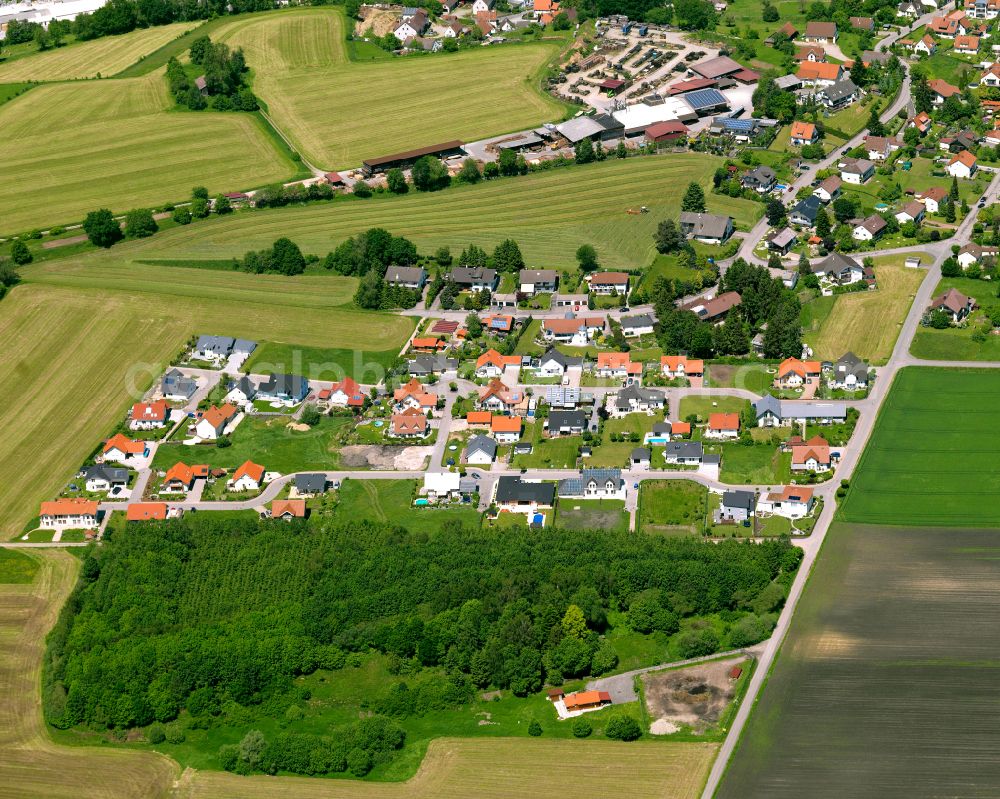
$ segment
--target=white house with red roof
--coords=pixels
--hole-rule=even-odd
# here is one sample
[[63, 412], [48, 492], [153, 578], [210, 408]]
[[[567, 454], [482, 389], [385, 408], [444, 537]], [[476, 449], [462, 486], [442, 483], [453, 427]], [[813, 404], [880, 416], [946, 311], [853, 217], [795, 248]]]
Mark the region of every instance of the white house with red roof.
[[234, 473], [228, 485], [231, 491], [254, 491], [259, 490], [264, 481], [265, 475], [265, 471], [264, 467], [247, 459]]
[[98, 525], [97, 517], [99, 505], [97, 501], [80, 498], [62, 498], [57, 500], [40, 503], [39, 528], [44, 529], [60, 530], [71, 529], [95, 529]]
[[129, 429], [136, 430], [147, 430], [165, 427], [169, 419], [170, 407], [164, 399], [153, 402], [143, 402], [134, 404], [130, 412]]

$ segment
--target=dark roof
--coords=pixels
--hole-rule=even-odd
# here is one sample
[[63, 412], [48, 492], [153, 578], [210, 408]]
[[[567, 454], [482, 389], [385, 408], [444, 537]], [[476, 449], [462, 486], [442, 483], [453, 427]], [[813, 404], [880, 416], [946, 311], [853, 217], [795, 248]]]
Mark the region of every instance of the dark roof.
[[640, 447], [632, 450], [631, 457], [632, 461], [639, 460], [650, 460], [650, 451], [648, 448]]
[[287, 395], [293, 397], [301, 397], [308, 393], [308, 382], [304, 377], [288, 374], [269, 375], [258, 387], [258, 393], [270, 395]]
[[482, 268], [478, 267], [454, 267], [450, 273], [450, 277], [453, 282], [460, 284], [486, 283], [490, 284], [496, 281], [497, 272], [493, 269]]
[[470, 438], [467, 444], [466, 451], [467, 455], [476, 452], [482, 451], [492, 458], [496, 457], [497, 443], [493, 438], [481, 434]]
[[557, 349], [551, 348], [539, 358], [539, 365], [549, 360], [553, 360], [560, 364], [564, 370], [571, 366], [578, 366], [582, 364], [582, 357], [577, 357], [567, 356]]
[[740, 490], [724, 491], [722, 498], [722, 507], [736, 508], [745, 509], [748, 513], [754, 510], [756, 503], [756, 496], [753, 492]]
[[650, 314], [640, 314], [633, 316], [625, 316], [621, 317], [620, 322], [623, 328], [637, 328], [655, 325], [655, 318]]
[[604, 484], [609, 481], [615, 482], [616, 488], [620, 488], [621, 482], [621, 469], [615, 468], [589, 468], [581, 470], [579, 477], [568, 478], [560, 481], [558, 492], [560, 496], [581, 496], [584, 492], [584, 488], [589, 482], [593, 481], [599, 484]]
[[817, 264], [812, 267], [812, 271], [818, 274], [835, 273], [839, 273], [846, 269], [862, 269], [862, 265], [854, 259], [839, 252], [833, 252]]
[[314, 494], [326, 492], [327, 480], [325, 474], [319, 473], [311, 474], [296, 474], [294, 481], [295, 488], [300, 493], [309, 493]]
[[586, 416], [582, 411], [572, 410], [554, 410], [549, 413], [549, 430], [557, 430], [565, 427], [572, 428], [586, 428], [587, 424]]
[[834, 102], [838, 101], [859, 91], [857, 87], [850, 79], [843, 79], [821, 90], [824, 95], [829, 101]]
[[517, 476], [501, 476], [497, 482], [496, 495], [496, 502], [501, 503], [525, 501], [534, 502], [540, 505], [552, 505], [555, 497], [555, 485], [551, 483], [531, 483], [523, 481]]
[[426, 271], [421, 267], [390, 266], [387, 271], [385, 277], [386, 281], [390, 283], [418, 283], [426, 278]]
[[696, 111], [718, 107], [728, 107], [728, 100], [721, 92], [713, 88], [707, 88], [690, 92], [682, 96], [684, 101]]
[[792, 210], [792, 213], [796, 213], [806, 218], [811, 222], [815, 221], [819, 212], [821, 205], [820, 199], [814, 195], [810, 195], [797, 203]]
[[425, 155], [430, 155], [459, 149], [465, 144], [460, 139], [446, 142], [375, 158], [365, 159], [362, 163], [367, 167], [374, 167], [397, 162], [417, 159]]
[[128, 479], [128, 470], [124, 468], [109, 467], [102, 465], [92, 465], [85, 470], [85, 475], [86, 479], [104, 479], [112, 483], [126, 483]]
[[700, 458], [704, 456], [704, 451], [702, 443], [697, 441], [673, 441], [666, 444], [665, 452], [667, 456], [675, 455], [687, 458], [696, 457]]

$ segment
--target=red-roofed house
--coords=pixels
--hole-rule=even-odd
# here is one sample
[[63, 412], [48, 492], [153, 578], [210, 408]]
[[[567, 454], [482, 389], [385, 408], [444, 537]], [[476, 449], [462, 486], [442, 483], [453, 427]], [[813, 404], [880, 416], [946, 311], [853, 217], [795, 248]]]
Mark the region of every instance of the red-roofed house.
[[517, 416], [510, 416], [494, 415], [491, 420], [491, 432], [495, 440], [500, 444], [505, 444], [517, 442], [521, 436], [522, 426], [522, 419]]
[[264, 467], [247, 459], [234, 473], [232, 478], [229, 483], [230, 489], [234, 491], [254, 491], [259, 490], [263, 482], [265, 474]]
[[170, 407], [164, 400], [138, 403], [133, 405], [130, 416], [129, 428], [133, 430], [147, 430], [165, 427], [170, 413]]
[[330, 389], [321, 391], [319, 399], [326, 402], [329, 407], [363, 407], [365, 400], [364, 391], [356, 381], [349, 377], [345, 377], [342, 381], [334, 384]]
[[543, 334], [545, 339], [575, 346], [586, 346], [589, 340], [598, 334], [604, 331], [606, 322], [603, 317], [576, 317], [568, 318], [544, 319], [542, 326]]
[[426, 415], [416, 408], [410, 407], [399, 413], [391, 415], [389, 432], [392, 436], [409, 438], [426, 436], [429, 430]]
[[641, 377], [643, 369], [642, 362], [632, 362], [629, 353], [609, 352], [600, 352], [598, 356], [594, 372], [596, 376], [618, 378]]
[[196, 436], [203, 440], [216, 440], [222, 436], [226, 426], [237, 416], [237, 409], [232, 405], [227, 403], [219, 407], [213, 405], [202, 414], [195, 427]]
[[779, 365], [777, 375], [774, 381], [774, 387], [781, 389], [787, 389], [798, 388], [810, 383], [818, 383], [821, 375], [821, 365], [819, 361], [805, 361], [795, 358], [787, 358]]
[[933, 79], [928, 81], [928, 85], [933, 94], [933, 104], [940, 105], [949, 97], [960, 94], [962, 90], [940, 79]]
[[951, 176], [959, 178], [968, 179], [974, 175], [978, 168], [976, 156], [967, 150], [963, 150], [950, 160], [946, 170]]
[[476, 368], [475, 373], [477, 377], [484, 378], [489, 378], [500, 377], [507, 366], [519, 366], [521, 362], [520, 356], [516, 355], [505, 356], [501, 354], [496, 350], [491, 348], [487, 352], [480, 355], [476, 362]]
[[661, 356], [660, 363], [663, 374], [670, 379], [698, 377], [703, 377], [704, 373], [704, 362], [700, 359], [690, 359], [686, 356], [680, 355], [675, 356]]
[[819, 138], [819, 134], [815, 124], [801, 121], [794, 121], [791, 126], [790, 135], [790, 144], [793, 146], [802, 146], [815, 143]]
[[166, 503], [156, 502], [149, 502], [147, 503], [133, 503], [128, 506], [126, 512], [126, 520], [130, 522], [162, 520], [166, 520], [168, 507]]
[[466, 421], [469, 426], [491, 426], [492, 414], [490, 411], [472, 411], [467, 414]]
[[209, 470], [207, 465], [188, 465], [179, 461], [167, 471], [162, 483], [161, 492], [189, 492], [193, 487], [196, 479], [203, 479], [208, 477]]
[[477, 403], [479, 410], [487, 410], [493, 413], [515, 414], [522, 406], [526, 406], [524, 394], [518, 390], [511, 389], [498, 379], [492, 379], [486, 387], [480, 389]]
[[834, 462], [828, 442], [819, 435], [802, 444], [791, 447], [792, 454], [791, 471], [802, 471], [821, 472], [828, 471], [833, 467]]
[[63, 530], [68, 529], [95, 529], [98, 525], [97, 517], [99, 502], [80, 498], [63, 498], [54, 501], [50, 501], [41, 503], [39, 525], [41, 529]]
[[404, 386], [394, 391], [394, 399], [398, 412], [411, 408], [416, 408], [426, 413], [435, 408], [438, 400], [437, 394], [426, 391], [424, 385], [414, 377]]
[[591, 690], [577, 692], [565, 695], [563, 701], [567, 711], [572, 712], [597, 709], [612, 704], [610, 692]]
[[588, 278], [589, 290], [597, 294], [612, 295], [623, 295], [628, 292], [629, 282], [629, 274], [622, 272], [601, 272], [590, 275]]
[[281, 519], [287, 521], [297, 518], [305, 518], [307, 515], [307, 507], [304, 499], [295, 499], [277, 500], [272, 501], [270, 512], [271, 519]]
[[148, 442], [133, 440], [120, 433], [111, 437], [105, 444], [102, 451], [103, 461], [127, 464], [147, 456], [149, 451]]
[[758, 513], [769, 513], [793, 519], [805, 517], [812, 511], [814, 500], [814, 492], [813, 487], [793, 485], [785, 485], [781, 491], [772, 492], [762, 495], [758, 503], [757, 509]]
[[738, 438], [740, 427], [740, 417], [738, 413], [711, 413], [708, 419], [708, 423], [703, 436], [707, 439], [720, 439], [729, 440]]

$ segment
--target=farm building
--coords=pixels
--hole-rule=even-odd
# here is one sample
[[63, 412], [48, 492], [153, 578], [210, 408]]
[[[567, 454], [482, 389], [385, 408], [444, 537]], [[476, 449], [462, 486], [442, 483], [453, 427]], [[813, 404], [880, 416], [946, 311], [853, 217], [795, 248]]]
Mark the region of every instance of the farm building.
[[435, 156], [440, 158], [463, 154], [464, 141], [456, 140], [451, 141], [375, 158], [365, 159], [362, 164], [362, 171], [367, 176], [386, 171], [393, 168], [407, 168], [420, 158], [427, 155]]

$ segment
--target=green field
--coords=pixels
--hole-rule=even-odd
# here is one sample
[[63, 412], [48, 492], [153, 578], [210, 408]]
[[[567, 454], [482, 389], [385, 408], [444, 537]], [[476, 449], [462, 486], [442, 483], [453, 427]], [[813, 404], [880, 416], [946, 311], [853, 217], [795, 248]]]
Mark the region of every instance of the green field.
[[640, 532], [672, 534], [701, 534], [705, 527], [708, 491], [703, 485], [689, 480], [672, 480], [648, 481], [641, 482], [638, 510], [637, 525]]
[[346, 479], [339, 490], [339, 503], [331, 515], [335, 521], [359, 521], [365, 519], [375, 522], [388, 522], [404, 526], [411, 531], [431, 533], [438, 531], [447, 522], [458, 522], [470, 529], [477, 529], [480, 524], [480, 515], [473, 505], [452, 506], [445, 508], [415, 508], [412, 503], [418, 487], [418, 480], [360, 480]]
[[0, 127], [5, 133], [5, 191], [0, 201], [0, 225], [5, 234], [30, 228], [81, 220], [87, 212], [103, 206], [118, 212], [187, 198], [193, 186], [204, 185], [213, 193], [249, 188], [290, 177], [296, 166], [276, 149], [258, 120], [249, 114], [172, 111], [164, 76], [159, 72], [141, 78], [40, 86], [0, 107]]
[[538, 90], [541, 67], [558, 52], [559, 43], [482, 48], [424, 58], [404, 58], [365, 63], [350, 62], [347, 57], [343, 12], [339, 9], [298, 9], [280, 14], [236, 20], [218, 28], [213, 38], [243, 48], [255, 73], [254, 90], [267, 104], [270, 116], [308, 160], [325, 169], [356, 167], [365, 159], [455, 139], [470, 141], [563, 118], [566, 106]]
[[196, 26], [197, 22], [182, 22], [173, 24], [140, 29], [118, 36], [106, 36], [90, 41], [69, 45], [0, 64], [0, 82], [29, 81], [55, 81], [99, 77], [107, 78], [123, 70]]
[[[229, 217], [216, 217], [184, 227], [178, 227], [133, 245], [129, 255], [136, 260], [224, 260], [269, 245], [279, 236], [289, 236], [306, 252], [323, 256], [343, 240], [376, 225], [411, 239], [423, 253], [446, 244], [455, 255], [472, 242], [490, 251], [502, 240], [512, 236], [518, 243], [528, 264], [567, 269], [576, 267], [575, 252], [582, 242], [594, 245], [604, 268], [638, 268], [649, 263], [654, 255], [653, 234], [663, 217], [676, 217], [679, 198], [691, 180], [707, 186], [720, 160], [704, 153], [629, 158], [493, 181], [475, 186], [456, 187], [433, 194], [414, 193], [363, 200], [345, 199], [308, 206], [237, 213]], [[762, 204], [709, 194], [709, 211], [731, 214], [747, 227], [762, 215]], [[643, 204], [651, 208], [649, 215], [627, 215], [626, 209]]]
[[722, 395], [690, 395], [682, 397], [677, 418], [683, 420], [693, 415], [698, 417], [703, 422], [707, 422], [709, 415], [713, 413], [739, 413], [743, 411], [749, 401], [741, 397]]
[[33, 582], [39, 567], [39, 562], [28, 555], [11, 549], [0, 549], [0, 584], [26, 584]]
[[911, 368], [900, 370], [882, 408], [871, 437], [852, 479], [850, 490], [840, 514], [848, 522], [925, 526], [979, 526], [1000, 525], [1000, 478], [992, 467], [1000, 442], [998, 430], [996, 397], [1000, 387], [1000, 372], [995, 370]]
[[625, 511], [624, 502], [619, 500], [599, 500], [560, 499], [554, 524], [562, 528], [573, 530], [587, 530], [598, 529], [620, 531], [628, 531], [629, 521], [629, 514]]
[[934, 296], [938, 296], [952, 287], [975, 299], [978, 307], [964, 327], [941, 330], [919, 326], [910, 348], [911, 353], [920, 358], [934, 360], [984, 361], [1000, 361], [1000, 336], [987, 335], [983, 341], [974, 341], [972, 335], [976, 329], [985, 325], [991, 330], [992, 325], [985, 317], [985, 313], [1000, 303], [1000, 298], [996, 298], [996, 292], [991, 283], [962, 277], [943, 278], [935, 289]]
[[[1000, 782], [1000, 761], [994, 756], [1000, 741], [992, 696], [995, 690], [997, 660], [991, 635], [984, 635], [984, 623], [1000, 611], [1000, 552], [996, 530], [910, 527], [906, 528], [835, 524], [830, 530], [765, 689], [757, 703], [716, 796], [723, 799], [766, 796], [775, 799], [865, 797], [892, 799], [955, 796], [983, 798], [995, 796]], [[959, 476], [953, 465], [941, 464], [948, 477]]]

